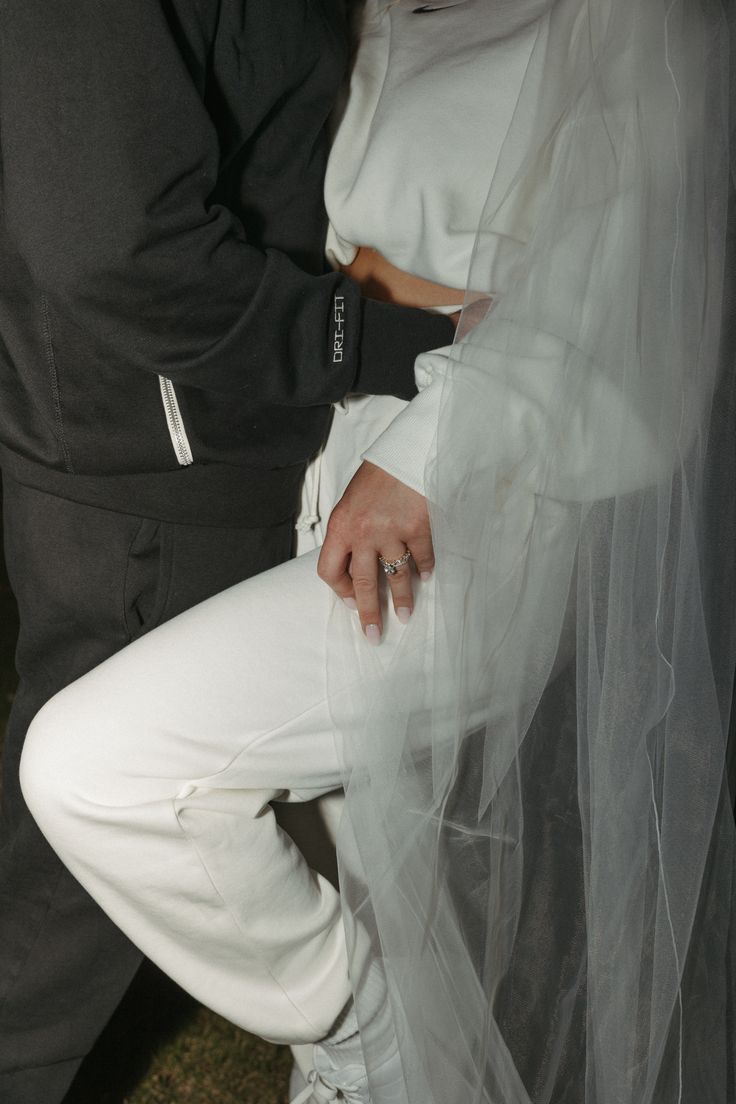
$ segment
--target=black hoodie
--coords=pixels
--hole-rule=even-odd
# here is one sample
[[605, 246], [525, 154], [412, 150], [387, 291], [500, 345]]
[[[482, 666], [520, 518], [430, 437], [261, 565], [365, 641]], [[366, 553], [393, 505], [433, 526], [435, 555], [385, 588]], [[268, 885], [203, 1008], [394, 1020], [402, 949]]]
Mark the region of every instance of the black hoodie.
[[412, 395], [414, 355], [452, 339], [448, 320], [361, 299], [358, 287], [340, 273], [324, 273], [322, 181], [326, 154], [326, 122], [344, 74], [346, 43], [339, 0], [3, 0], [0, 51], [0, 460], [14, 479], [74, 500], [174, 521], [261, 526], [282, 520], [295, 510], [302, 469], [323, 438], [331, 404], [350, 391]]

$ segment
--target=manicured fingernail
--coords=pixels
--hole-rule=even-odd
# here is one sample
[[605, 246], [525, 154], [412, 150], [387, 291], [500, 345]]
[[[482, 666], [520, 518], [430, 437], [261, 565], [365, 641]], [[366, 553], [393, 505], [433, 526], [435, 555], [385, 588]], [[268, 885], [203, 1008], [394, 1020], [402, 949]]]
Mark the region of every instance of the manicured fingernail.
[[425, 582], [429, 581], [432, 575], [431, 571], [424, 571], [420, 573], [420, 579]]
[[398, 619], [400, 623], [404, 624], [404, 625], [408, 623], [412, 612], [411, 608], [407, 607], [397, 607], [396, 614]]
[[368, 641], [371, 645], [379, 645], [381, 637], [380, 627], [376, 624], [370, 624], [365, 627], [365, 634]]
[[351, 597], [343, 598], [343, 602], [350, 610], [357, 611], [358, 608], [355, 599]]

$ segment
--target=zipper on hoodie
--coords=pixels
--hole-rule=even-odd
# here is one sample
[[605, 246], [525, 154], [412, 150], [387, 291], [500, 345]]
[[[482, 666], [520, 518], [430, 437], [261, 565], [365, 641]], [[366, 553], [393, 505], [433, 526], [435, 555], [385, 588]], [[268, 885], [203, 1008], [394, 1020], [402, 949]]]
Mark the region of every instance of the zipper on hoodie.
[[182, 466], [187, 466], [193, 464], [193, 457], [190, 445], [183, 422], [173, 383], [166, 377], [159, 375], [159, 380], [162, 398], [167, 424], [175, 454], [178, 462]]

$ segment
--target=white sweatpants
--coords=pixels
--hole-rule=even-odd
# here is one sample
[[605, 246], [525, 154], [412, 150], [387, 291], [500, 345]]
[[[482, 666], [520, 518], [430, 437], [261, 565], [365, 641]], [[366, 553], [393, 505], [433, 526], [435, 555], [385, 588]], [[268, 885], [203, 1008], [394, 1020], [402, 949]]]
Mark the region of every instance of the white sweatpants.
[[[273, 1041], [296, 1044], [324, 1037], [351, 994], [339, 896], [329, 881], [310, 870], [300, 850], [276, 822], [271, 802], [304, 802], [341, 786], [338, 748], [326, 697], [328, 620], [337, 600], [315, 573], [322, 532], [316, 514], [326, 518], [365, 449], [404, 404], [394, 399], [363, 398], [352, 400], [347, 414], [337, 413], [323, 457], [307, 473], [300, 542], [313, 550], [215, 597], [144, 636], [58, 695], [40, 712], [29, 731], [21, 769], [25, 799], [58, 854], [112, 918], [148, 956], [201, 1001], [243, 1027]], [[557, 617], [548, 591], [558, 591], [563, 609], [569, 582], [566, 508], [550, 502], [537, 520], [550, 559], [533, 586], [526, 580], [524, 605], [513, 614], [528, 621], [530, 636], [543, 631], [542, 610]], [[407, 635], [401, 652], [402, 676], [416, 684], [430, 659], [418, 632]], [[387, 665], [404, 631], [393, 614], [386, 616], [381, 651]], [[502, 580], [514, 570], [524, 575], [524, 562], [512, 544], [494, 566]], [[432, 618], [432, 584], [416, 584], [422, 588], [416, 616]], [[524, 536], [534, 503], [522, 504], [518, 531]], [[562, 549], [560, 578], [553, 571], [556, 547]], [[330, 690], [339, 708], [340, 689], [332, 672]], [[356, 617], [338, 604], [337, 615]]]
[[[156, 963], [196, 997], [237, 1024], [277, 1043], [311, 1042], [324, 1036], [351, 995], [338, 893], [327, 880], [311, 871], [298, 848], [276, 823], [271, 801], [301, 802], [332, 791], [342, 783], [335, 738], [326, 701], [326, 624], [335, 599], [315, 573], [322, 526], [307, 519], [300, 537], [301, 551], [311, 543], [314, 550], [217, 596], [146, 635], [58, 695], [38, 715], [27, 738], [22, 767], [24, 795], [39, 824], [62, 859], [118, 925]], [[325, 520], [365, 448], [403, 406], [398, 399], [353, 399], [347, 414], [338, 412], [321, 463], [311, 466], [305, 488], [305, 513], [314, 516], [315, 502]], [[404, 631], [393, 616], [388, 619], [381, 648], [393, 649]]]

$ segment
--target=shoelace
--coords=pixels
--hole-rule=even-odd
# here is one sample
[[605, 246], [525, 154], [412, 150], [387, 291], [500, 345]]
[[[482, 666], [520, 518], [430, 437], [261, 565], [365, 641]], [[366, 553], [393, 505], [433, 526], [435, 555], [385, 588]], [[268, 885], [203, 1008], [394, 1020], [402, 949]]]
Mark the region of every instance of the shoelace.
[[321, 450], [307, 470], [305, 479], [308, 491], [307, 513], [300, 517], [295, 526], [295, 532], [309, 532], [321, 520], [319, 512], [319, 497], [321, 478], [323, 450]]
[[311, 1070], [308, 1076], [306, 1087], [289, 1104], [312, 1104], [316, 1102], [320, 1104], [326, 1104], [337, 1099], [338, 1091], [335, 1087], [328, 1084], [320, 1077], [316, 1070]]

